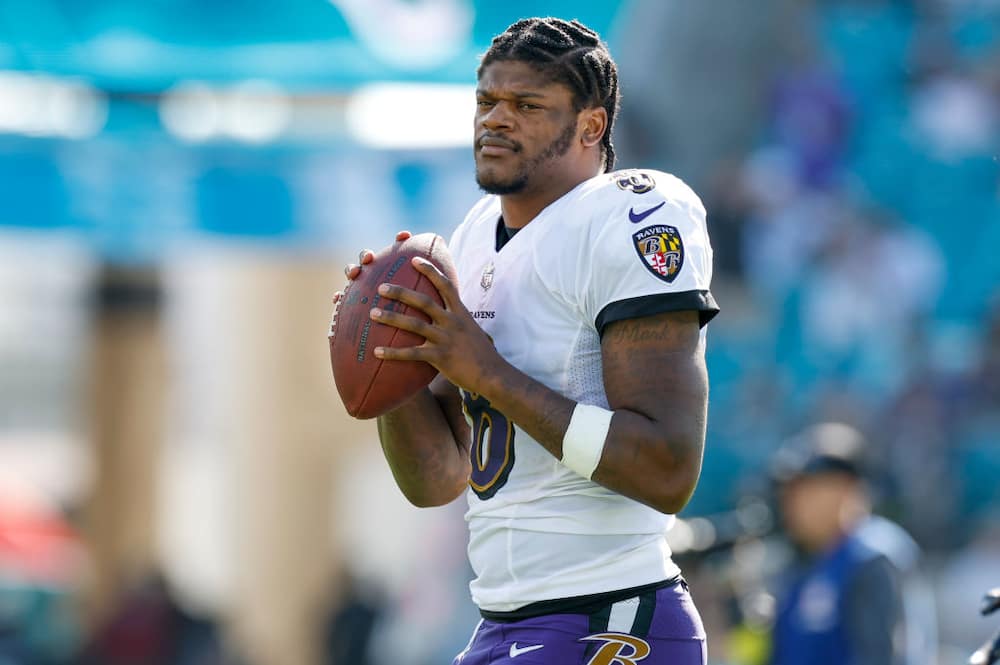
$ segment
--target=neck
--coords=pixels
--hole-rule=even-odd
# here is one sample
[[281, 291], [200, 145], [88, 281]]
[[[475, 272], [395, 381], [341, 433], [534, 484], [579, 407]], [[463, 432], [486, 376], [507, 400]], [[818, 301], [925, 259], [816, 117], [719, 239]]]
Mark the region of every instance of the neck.
[[541, 211], [573, 189], [582, 182], [601, 173], [601, 169], [595, 169], [595, 172], [569, 179], [557, 186], [553, 183], [549, 182], [543, 191], [528, 191], [501, 196], [501, 209], [505, 225], [511, 228], [522, 228], [534, 219]]

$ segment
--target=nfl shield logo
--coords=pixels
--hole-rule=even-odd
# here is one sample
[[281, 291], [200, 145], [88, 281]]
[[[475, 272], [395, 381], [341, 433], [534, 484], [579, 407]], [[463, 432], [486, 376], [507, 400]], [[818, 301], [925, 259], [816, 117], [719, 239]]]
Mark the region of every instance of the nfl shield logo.
[[681, 270], [684, 260], [684, 250], [681, 237], [676, 227], [665, 225], [655, 225], [639, 230], [633, 234], [634, 245], [646, 268], [659, 279], [669, 283], [673, 282]]
[[483, 271], [480, 284], [483, 290], [487, 290], [492, 287], [495, 269], [494, 264], [491, 262]]

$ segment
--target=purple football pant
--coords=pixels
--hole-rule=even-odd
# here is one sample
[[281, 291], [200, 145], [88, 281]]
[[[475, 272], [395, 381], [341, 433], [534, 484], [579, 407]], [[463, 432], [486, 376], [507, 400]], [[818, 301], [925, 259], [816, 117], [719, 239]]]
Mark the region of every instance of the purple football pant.
[[683, 581], [678, 584], [609, 605], [591, 614], [552, 614], [511, 622], [497, 622], [484, 619], [478, 625], [467, 648], [454, 659], [453, 665], [685, 665], [704, 665], [707, 659], [704, 627]]

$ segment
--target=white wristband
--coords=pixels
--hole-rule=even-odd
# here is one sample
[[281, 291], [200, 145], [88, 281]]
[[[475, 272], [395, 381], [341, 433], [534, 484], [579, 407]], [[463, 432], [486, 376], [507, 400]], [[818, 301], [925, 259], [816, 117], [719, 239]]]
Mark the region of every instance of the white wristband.
[[584, 477], [590, 480], [600, 461], [612, 418], [613, 412], [596, 406], [577, 403], [563, 439], [563, 455], [561, 462], [569, 468]]

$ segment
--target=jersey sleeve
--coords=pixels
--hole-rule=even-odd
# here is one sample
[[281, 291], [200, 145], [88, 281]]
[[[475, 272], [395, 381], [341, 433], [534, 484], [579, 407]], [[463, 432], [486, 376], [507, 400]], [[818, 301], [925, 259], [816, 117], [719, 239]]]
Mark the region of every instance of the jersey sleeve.
[[621, 205], [612, 206], [607, 219], [595, 219], [591, 236], [589, 280], [582, 298], [586, 312], [601, 335], [611, 322], [674, 311], [698, 310], [702, 327], [720, 311], [710, 291], [712, 272], [712, 251], [707, 232], [705, 209], [695, 195], [684, 186], [681, 194], [653, 190], [650, 195], [624, 197]]

